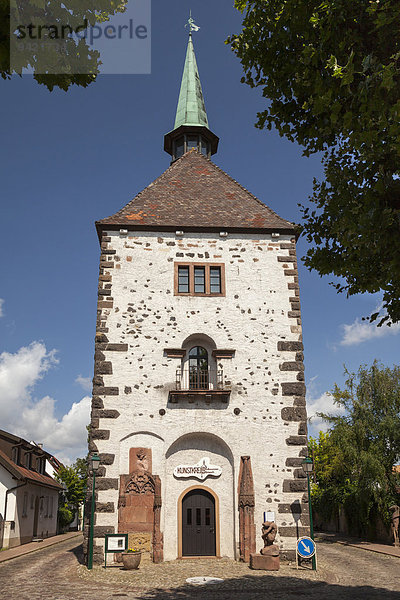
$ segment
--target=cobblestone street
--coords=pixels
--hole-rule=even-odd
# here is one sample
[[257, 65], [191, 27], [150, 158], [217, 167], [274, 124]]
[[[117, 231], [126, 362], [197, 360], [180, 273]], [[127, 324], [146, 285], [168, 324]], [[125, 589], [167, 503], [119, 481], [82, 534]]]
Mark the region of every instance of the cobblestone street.
[[[250, 570], [247, 565], [226, 559], [216, 560], [185, 560], [155, 565], [145, 560], [138, 571], [129, 572], [114, 566], [106, 570], [97, 566], [90, 572], [80, 563], [81, 557], [80, 538], [75, 538], [0, 565], [0, 580], [1, 598], [9, 600], [111, 600], [115, 598], [126, 598], [130, 600], [188, 600], [192, 598], [200, 600], [259, 600], [267, 598], [292, 599], [298, 596], [326, 600], [337, 598], [371, 600], [369, 599], [400, 600], [400, 559], [323, 541], [319, 543], [319, 573], [301, 569], [297, 571], [295, 565], [283, 565], [278, 573], [268, 573]], [[214, 576], [224, 578], [224, 583], [211, 586], [194, 587], [185, 583], [186, 578], [194, 576]]]

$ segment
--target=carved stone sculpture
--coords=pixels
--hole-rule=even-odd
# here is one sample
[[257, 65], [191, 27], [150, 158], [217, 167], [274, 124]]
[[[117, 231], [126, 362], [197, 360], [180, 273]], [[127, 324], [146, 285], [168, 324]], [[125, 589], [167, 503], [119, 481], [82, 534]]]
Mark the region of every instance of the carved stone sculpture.
[[389, 507], [389, 512], [390, 510], [392, 514], [391, 519], [391, 530], [393, 537], [394, 541], [394, 545], [395, 547], [399, 547], [399, 533], [400, 511], [400, 507], [397, 505], [393, 505]]
[[260, 551], [261, 555], [275, 556], [279, 556], [279, 547], [274, 544], [277, 532], [277, 527], [275, 523], [276, 522], [268, 521], [263, 523], [262, 528], [262, 538], [264, 542], [264, 547]]
[[280, 564], [280, 560], [279, 555], [280, 551], [278, 546], [274, 544], [277, 532], [277, 527], [274, 521], [265, 521], [262, 526], [262, 538], [264, 542], [264, 547], [260, 550], [260, 554], [250, 554], [250, 568], [269, 571], [272, 570], [279, 570]]

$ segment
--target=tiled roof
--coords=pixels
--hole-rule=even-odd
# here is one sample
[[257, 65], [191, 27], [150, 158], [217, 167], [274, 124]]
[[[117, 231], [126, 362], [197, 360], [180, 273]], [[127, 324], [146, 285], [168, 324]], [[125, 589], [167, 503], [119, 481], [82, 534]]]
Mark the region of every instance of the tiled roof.
[[62, 490], [62, 486], [56, 481], [51, 477], [47, 475], [38, 473], [16, 464], [0, 449], [0, 463], [15, 477], [19, 479], [27, 479], [37, 484]]
[[105, 226], [124, 226], [137, 229], [156, 228], [218, 230], [261, 230], [294, 233], [294, 224], [280, 217], [273, 211], [234, 180], [211, 161], [196, 150], [191, 150], [175, 162], [158, 178], [117, 213], [95, 223], [99, 229]]

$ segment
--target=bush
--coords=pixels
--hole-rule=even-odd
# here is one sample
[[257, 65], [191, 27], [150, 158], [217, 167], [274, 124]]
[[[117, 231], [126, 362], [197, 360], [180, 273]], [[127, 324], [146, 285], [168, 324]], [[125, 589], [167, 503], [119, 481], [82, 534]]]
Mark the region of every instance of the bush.
[[58, 515], [59, 525], [61, 529], [64, 529], [70, 525], [74, 519], [74, 513], [68, 508], [69, 507], [65, 505], [60, 507], [59, 506]]

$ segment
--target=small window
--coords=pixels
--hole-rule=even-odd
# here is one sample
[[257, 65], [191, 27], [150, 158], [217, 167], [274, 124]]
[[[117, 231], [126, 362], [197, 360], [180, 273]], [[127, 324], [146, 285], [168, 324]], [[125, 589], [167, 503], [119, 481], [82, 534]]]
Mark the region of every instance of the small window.
[[187, 151], [188, 151], [193, 148], [198, 148], [199, 143], [199, 139], [198, 136], [187, 136]]
[[174, 291], [175, 295], [184, 295], [219, 296], [225, 296], [225, 269], [223, 264], [211, 264], [175, 263], [175, 280]]
[[206, 508], [205, 511], [205, 522], [206, 526], [210, 526], [211, 522], [211, 515], [210, 508]]
[[201, 526], [201, 508], [196, 508], [196, 526]]
[[12, 450], [12, 460], [15, 464], [19, 464], [20, 460], [20, 448], [18, 447], [13, 447]]
[[208, 156], [210, 152], [208, 142], [203, 138], [201, 138], [201, 152], [204, 156]]
[[193, 509], [189, 508], [187, 510], [187, 525], [191, 525], [192, 523], [192, 510]]
[[41, 457], [36, 459], [37, 471], [41, 474], [45, 474], [45, 458]]
[[197, 293], [205, 293], [205, 267], [194, 267], [194, 292]]
[[31, 510], [34, 509], [34, 495], [31, 495], [31, 499], [30, 506]]
[[189, 293], [189, 267], [187, 266], [179, 266], [178, 269], [178, 289], [179, 293]]
[[210, 267], [210, 293], [213, 294], [220, 294], [221, 292], [221, 268], [219, 267]]
[[27, 469], [31, 469], [31, 453], [25, 453], [25, 466]]
[[177, 158], [181, 157], [184, 153], [184, 139], [185, 138], [181, 137], [177, 139], [175, 143], [176, 144], [175, 149], [175, 157]]

